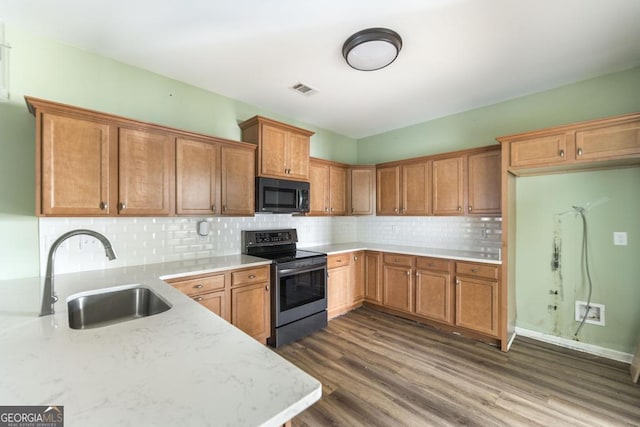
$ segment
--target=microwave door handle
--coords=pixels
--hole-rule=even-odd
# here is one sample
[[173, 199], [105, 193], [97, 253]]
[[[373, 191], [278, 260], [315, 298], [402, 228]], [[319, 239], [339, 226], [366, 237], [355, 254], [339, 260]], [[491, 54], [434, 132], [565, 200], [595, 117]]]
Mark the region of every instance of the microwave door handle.
[[297, 207], [300, 208], [302, 207], [303, 201], [303, 194], [302, 190], [297, 190], [298, 196], [298, 202]]

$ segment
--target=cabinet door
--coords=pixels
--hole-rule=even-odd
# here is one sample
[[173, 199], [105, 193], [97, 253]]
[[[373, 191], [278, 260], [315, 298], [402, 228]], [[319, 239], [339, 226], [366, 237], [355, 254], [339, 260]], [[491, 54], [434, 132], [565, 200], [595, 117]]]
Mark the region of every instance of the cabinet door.
[[373, 215], [374, 211], [373, 194], [375, 175], [375, 169], [371, 168], [355, 168], [350, 170], [350, 204], [351, 202], [350, 214], [355, 215]]
[[365, 294], [365, 264], [364, 251], [353, 253], [352, 266], [351, 264], [352, 277], [351, 284], [352, 290], [351, 295], [352, 293], [351, 304], [359, 304], [364, 300]]
[[279, 128], [270, 126], [266, 124], [261, 124], [262, 135], [262, 139], [259, 146], [261, 163], [260, 166], [260, 175], [287, 178], [286, 170], [287, 168], [286, 164], [287, 142], [288, 132]]
[[191, 297], [196, 301], [225, 320], [229, 322], [229, 317], [225, 291], [211, 293]]
[[77, 215], [100, 216], [115, 212], [115, 208], [111, 206], [110, 193], [112, 183], [110, 179], [111, 168], [116, 165], [115, 152], [111, 139], [111, 129], [109, 125], [85, 120], [44, 113], [42, 117], [41, 150], [42, 166], [41, 187], [41, 208], [39, 214], [52, 215]]
[[428, 215], [430, 210], [429, 177], [429, 162], [421, 162], [419, 163], [403, 165], [402, 170], [402, 196], [401, 213], [409, 215]]
[[450, 274], [434, 272], [426, 270], [416, 270], [416, 305], [415, 314], [439, 321], [449, 323], [453, 323], [452, 303], [452, 286]]
[[350, 305], [348, 299], [349, 276], [351, 271], [349, 266], [328, 269], [327, 292], [327, 298], [328, 318], [333, 318], [345, 312]]
[[514, 141], [510, 143], [510, 165], [513, 167], [522, 167], [537, 166], [554, 165], [566, 163], [569, 158], [569, 154], [567, 151], [567, 134], [558, 134], [549, 136], [533, 138], [519, 141]]
[[376, 197], [377, 206], [376, 211], [378, 215], [399, 215], [400, 185], [400, 166], [394, 166], [392, 167], [377, 168], [377, 181], [376, 185], [377, 191], [377, 199]]
[[222, 215], [253, 216], [255, 211], [255, 155], [253, 150], [249, 149], [227, 146], [221, 147], [221, 193]]
[[287, 153], [286, 166], [288, 170], [286, 175], [288, 179], [307, 181], [309, 180], [309, 161], [310, 137], [290, 132], [288, 134]]
[[411, 274], [411, 269], [406, 267], [383, 264], [383, 298], [382, 302], [384, 306], [411, 313], [413, 310], [413, 282]]
[[500, 150], [475, 154], [468, 156], [468, 193], [467, 212], [470, 214], [501, 214], [501, 154]]
[[460, 157], [455, 157], [446, 159], [434, 160], [432, 165], [433, 171], [433, 211], [434, 215], [459, 215], [463, 213], [464, 197], [464, 158]]
[[268, 283], [261, 283], [257, 284], [244, 286], [231, 289], [231, 316], [232, 324], [257, 340], [264, 343], [270, 335], [270, 292]]
[[365, 299], [366, 301], [379, 304], [381, 301], [381, 254], [378, 252], [365, 252]]
[[219, 163], [220, 149], [218, 145], [197, 141], [182, 139], [177, 139], [176, 144], [176, 214], [205, 215], [217, 214], [220, 208], [219, 197], [219, 178], [220, 170]]
[[576, 159], [588, 161], [597, 160], [603, 160], [613, 158], [622, 158], [629, 156], [640, 154], [640, 121], [636, 122], [601, 128], [576, 132]]
[[494, 336], [497, 336], [498, 328], [498, 282], [483, 280], [461, 276], [456, 276], [456, 324], [469, 329]]
[[329, 165], [311, 162], [309, 167], [310, 189], [310, 215], [324, 215], [329, 214], [329, 189]]
[[169, 135], [155, 132], [120, 128], [118, 141], [119, 173], [119, 214], [130, 215], [169, 215], [173, 212], [174, 180], [174, 155], [175, 143]]
[[347, 169], [342, 167], [332, 166], [330, 168], [330, 215], [346, 215], [346, 183]]

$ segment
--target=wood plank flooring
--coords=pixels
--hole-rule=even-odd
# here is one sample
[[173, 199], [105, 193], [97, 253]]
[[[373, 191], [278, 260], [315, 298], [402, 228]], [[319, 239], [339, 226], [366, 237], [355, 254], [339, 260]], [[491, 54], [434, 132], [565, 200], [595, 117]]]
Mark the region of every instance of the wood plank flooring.
[[293, 426], [434, 426], [457, 425], [484, 426], [599, 426], [640, 425], [640, 386], [631, 382], [629, 365], [518, 337], [507, 354], [493, 347], [457, 336], [440, 332], [432, 328], [362, 307], [330, 322], [327, 329], [278, 349], [278, 353], [321, 381], [323, 385], [323, 398], [293, 420]]

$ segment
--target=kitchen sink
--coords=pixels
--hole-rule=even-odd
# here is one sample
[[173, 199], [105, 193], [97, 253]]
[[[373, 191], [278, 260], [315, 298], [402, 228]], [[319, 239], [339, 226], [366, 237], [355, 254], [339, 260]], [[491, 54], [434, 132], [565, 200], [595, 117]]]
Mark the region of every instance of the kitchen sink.
[[162, 313], [170, 309], [171, 305], [149, 288], [139, 285], [130, 285], [122, 287], [111, 288], [88, 292], [84, 292], [67, 300], [69, 326], [73, 329], [85, 329], [96, 328]]

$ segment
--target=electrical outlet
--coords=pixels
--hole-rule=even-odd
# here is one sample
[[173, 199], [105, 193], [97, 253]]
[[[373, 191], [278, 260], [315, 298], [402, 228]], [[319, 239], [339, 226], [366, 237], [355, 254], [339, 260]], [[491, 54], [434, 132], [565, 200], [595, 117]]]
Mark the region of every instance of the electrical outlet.
[[80, 235], [79, 238], [79, 249], [83, 249], [96, 248], [99, 246], [99, 241], [95, 238], [91, 236], [85, 235]]
[[627, 246], [628, 243], [627, 238], [627, 232], [613, 232], [613, 235], [614, 245], [625, 246]]
[[396, 225], [392, 225], [391, 227], [391, 231], [392, 233], [396, 233], [397, 231], [397, 227]]

